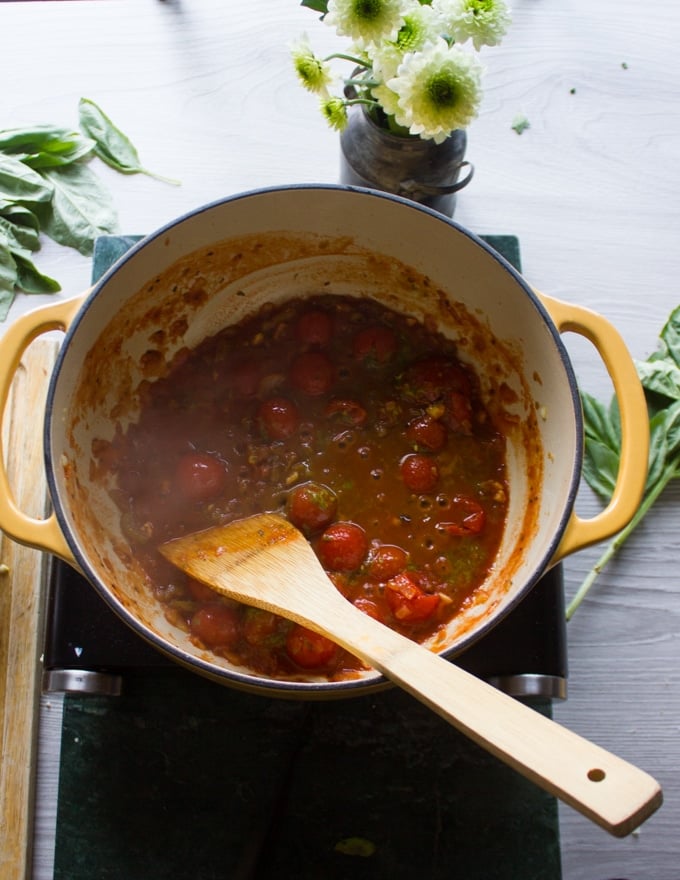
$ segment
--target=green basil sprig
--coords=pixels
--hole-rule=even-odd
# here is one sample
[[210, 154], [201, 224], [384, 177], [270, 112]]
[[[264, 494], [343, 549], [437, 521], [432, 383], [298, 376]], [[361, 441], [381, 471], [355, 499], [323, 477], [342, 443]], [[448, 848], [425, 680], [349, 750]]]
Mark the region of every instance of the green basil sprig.
[[92, 100], [82, 98], [79, 105], [80, 130], [46, 124], [0, 130], [0, 322], [5, 319], [18, 290], [31, 294], [49, 294], [60, 290], [60, 283], [40, 272], [33, 262], [33, 254], [39, 250], [41, 233], [66, 246], [74, 248], [85, 255], [91, 254], [96, 236], [117, 231], [117, 217], [112, 197], [89, 165], [95, 156], [123, 174], [143, 173], [171, 183], [177, 183], [151, 173], [141, 166], [136, 149], [129, 139]]
[[139, 157], [137, 150], [128, 138], [92, 100], [81, 98], [79, 104], [79, 116], [81, 129], [93, 139], [95, 144], [94, 149], [98, 157], [107, 164], [119, 172], [127, 174], [141, 173], [174, 185], [178, 185], [178, 181], [158, 175], [142, 166]]
[[[607, 546], [582, 583], [567, 608], [566, 615], [569, 620], [585, 597], [600, 573], [641, 522], [671, 480], [680, 476], [680, 305], [673, 310], [661, 331], [659, 348], [645, 361], [636, 361], [636, 368], [644, 390], [649, 414], [650, 446], [647, 478], [642, 502], [632, 520]], [[615, 398], [607, 407], [586, 392], [581, 391], [585, 430], [585, 449], [583, 475], [589, 486], [606, 502], [611, 496], [616, 480], [620, 459], [621, 430], [619, 413]]]

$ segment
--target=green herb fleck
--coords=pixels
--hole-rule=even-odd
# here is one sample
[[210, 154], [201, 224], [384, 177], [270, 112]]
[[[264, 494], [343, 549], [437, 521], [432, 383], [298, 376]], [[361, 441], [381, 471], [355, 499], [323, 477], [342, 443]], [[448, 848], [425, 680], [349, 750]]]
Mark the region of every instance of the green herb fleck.
[[530, 124], [527, 118], [524, 116], [519, 115], [514, 119], [511, 127], [519, 136], [526, 130], [530, 128]]

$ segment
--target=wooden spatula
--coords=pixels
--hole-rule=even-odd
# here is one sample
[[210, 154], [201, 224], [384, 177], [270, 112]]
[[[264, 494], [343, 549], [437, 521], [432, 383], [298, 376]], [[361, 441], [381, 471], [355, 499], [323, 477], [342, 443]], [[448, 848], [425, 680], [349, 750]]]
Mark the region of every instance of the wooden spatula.
[[661, 788], [653, 777], [561, 726], [421, 646], [400, 635], [358, 610], [335, 589], [303, 535], [285, 519], [275, 514], [263, 514], [173, 540], [160, 547], [161, 552], [178, 567], [230, 598], [278, 613], [328, 637], [385, 675], [488, 751], [613, 834], [621, 838], [635, 829], [662, 804]]

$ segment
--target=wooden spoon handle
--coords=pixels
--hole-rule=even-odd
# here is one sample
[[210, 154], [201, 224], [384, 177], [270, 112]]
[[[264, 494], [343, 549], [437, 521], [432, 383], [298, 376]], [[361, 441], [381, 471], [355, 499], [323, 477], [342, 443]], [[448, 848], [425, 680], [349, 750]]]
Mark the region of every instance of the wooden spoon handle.
[[334, 638], [434, 711], [491, 753], [616, 836], [621, 838], [636, 829], [662, 803], [662, 792], [656, 780], [643, 771], [574, 733], [426, 649], [392, 631], [363, 614], [347, 602], [345, 613], [333, 602], [332, 630]]

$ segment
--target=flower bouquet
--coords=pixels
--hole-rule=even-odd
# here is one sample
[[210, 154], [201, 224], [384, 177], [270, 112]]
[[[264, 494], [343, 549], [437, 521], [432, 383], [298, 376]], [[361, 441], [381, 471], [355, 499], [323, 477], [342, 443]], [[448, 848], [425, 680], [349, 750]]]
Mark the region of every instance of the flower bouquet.
[[[306, 34], [291, 48], [295, 70], [304, 87], [319, 96], [322, 113], [332, 128], [341, 131], [347, 126], [348, 108], [361, 104], [375, 124], [395, 135], [420, 137], [440, 144], [456, 130], [465, 129], [477, 115], [482, 95], [481, 84], [483, 69], [478, 56], [482, 47], [500, 44], [510, 22], [510, 11], [503, 0], [302, 0], [302, 5], [320, 13], [322, 22], [351, 41], [348, 51], [317, 57]], [[333, 69], [335, 61], [349, 65], [348, 77], [337, 77]]]

